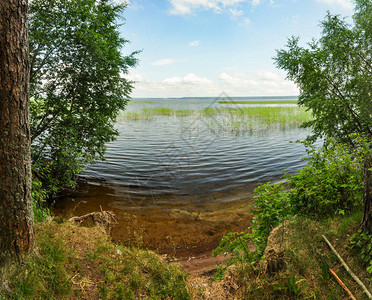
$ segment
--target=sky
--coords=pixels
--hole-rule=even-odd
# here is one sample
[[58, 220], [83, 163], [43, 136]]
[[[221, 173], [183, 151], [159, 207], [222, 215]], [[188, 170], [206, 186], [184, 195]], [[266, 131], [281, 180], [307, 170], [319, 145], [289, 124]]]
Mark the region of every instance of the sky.
[[285, 72], [276, 68], [273, 58], [276, 54], [276, 50], [285, 48], [288, 38], [292, 36], [299, 36], [303, 46], [313, 38], [319, 38], [321, 32], [320, 23], [328, 11], [350, 19], [353, 12], [352, 0], [131, 0], [124, 13], [125, 23], [120, 29], [123, 37], [130, 41], [123, 49], [123, 54], [127, 55], [136, 50], [142, 50], [137, 56], [139, 64], [130, 70], [126, 77], [135, 82], [132, 98], [216, 97], [223, 93], [231, 97], [256, 96], [293, 96], [299, 94], [297, 87], [291, 82], [285, 79]]

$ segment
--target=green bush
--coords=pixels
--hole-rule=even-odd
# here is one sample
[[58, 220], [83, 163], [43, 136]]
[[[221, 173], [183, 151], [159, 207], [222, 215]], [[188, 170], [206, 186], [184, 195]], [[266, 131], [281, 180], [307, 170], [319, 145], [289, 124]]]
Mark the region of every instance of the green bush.
[[38, 180], [34, 179], [32, 182], [32, 200], [34, 217], [34, 221], [37, 222], [43, 222], [49, 215], [50, 217], [50, 212], [46, 205], [47, 191], [42, 187], [42, 183]]
[[[219, 265], [216, 278], [220, 279], [228, 266], [241, 262], [247, 261], [253, 264], [261, 258], [262, 254], [266, 247], [268, 237], [272, 229], [291, 215], [291, 211], [288, 196], [288, 192], [283, 184], [270, 185], [269, 181], [255, 189], [254, 193], [254, 197], [256, 209], [253, 212], [254, 215], [251, 228], [250, 226], [251, 233], [230, 233], [223, 237], [218, 247], [211, 253], [215, 256], [223, 253], [226, 257], [228, 253], [231, 257], [225, 261], [226, 266]], [[249, 243], [251, 240], [255, 244], [256, 248], [252, 253], [249, 249]]]
[[[219, 245], [213, 252], [214, 256], [224, 253], [225, 255], [230, 254], [230, 258], [225, 262], [227, 266], [243, 261], [247, 261], [253, 264], [260, 259], [267, 245], [267, 240], [270, 232], [284, 220], [293, 218], [297, 215], [314, 218], [324, 218], [340, 214], [349, 214], [362, 206], [363, 190], [363, 158], [366, 152], [365, 143], [357, 138], [353, 140], [361, 146], [352, 151], [348, 150], [344, 145], [338, 144], [333, 140], [327, 140], [327, 147], [317, 148], [309, 143], [303, 142], [307, 148], [308, 158], [308, 164], [295, 175], [285, 174], [286, 182], [273, 185], [268, 182], [257, 187], [254, 192], [255, 210], [252, 211], [254, 215], [250, 229], [251, 233], [230, 233], [222, 239]], [[251, 253], [248, 247], [250, 240], [256, 247], [255, 251]], [[225, 268], [220, 265], [217, 277], [221, 277]], [[369, 268], [372, 273], [372, 263]], [[369, 243], [369, 252], [372, 246]], [[367, 257], [371, 256], [370, 251]]]
[[218, 247], [212, 251], [212, 256], [216, 256], [224, 253], [225, 257], [229, 254], [230, 258], [225, 261], [226, 266], [220, 265], [217, 268], [217, 273], [214, 279], [222, 279], [227, 267], [231, 266], [231, 265], [246, 261], [252, 261], [252, 254], [249, 248], [248, 242], [253, 239], [253, 234], [243, 232], [239, 233], [235, 232], [231, 232], [224, 236], [221, 240]]
[[315, 146], [305, 143], [309, 157], [307, 165], [299, 171], [297, 175], [286, 174], [285, 176], [291, 189], [289, 196], [289, 200], [293, 210], [293, 213], [313, 217], [322, 218], [339, 214], [349, 214], [362, 204], [363, 190], [363, 173], [361, 153], [356, 150], [352, 152], [343, 145], [337, 143], [333, 140], [328, 140], [328, 146], [317, 149]]
[[360, 257], [360, 258], [366, 267], [368, 273], [372, 274], [372, 235], [368, 234], [367, 232], [363, 232], [360, 230], [352, 236], [349, 243], [350, 248], [354, 250]]
[[256, 208], [253, 212], [254, 216], [251, 227], [257, 254], [261, 255], [266, 247], [268, 237], [272, 229], [285, 219], [289, 218], [292, 214], [291, 206], [289, 200], [289, 193], [285, 188], [284, 184], [279, 183], [272, 185], [268, 182], [257, 187], [254, 192], [254, 199]]

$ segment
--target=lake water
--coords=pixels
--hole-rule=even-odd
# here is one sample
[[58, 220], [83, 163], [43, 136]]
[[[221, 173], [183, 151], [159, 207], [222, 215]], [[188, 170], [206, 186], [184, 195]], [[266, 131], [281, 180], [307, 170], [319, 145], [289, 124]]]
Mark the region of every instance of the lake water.
[[[107, 145], [106, 161], [89, 166], [81, 175], [76, 193], [57, 202], [53, 211], [58, 215], [81, 215], [101, 208], [114, 211], [118, 217], [119, 225], [114, 229], [113, 238], [122, 241], [137, 235], [143, 236], [145, 246], [163, 252], [177, 251], [178, 255], [193, 255], [216, 246], [221, 235], [229, 231], [244, 230], [249, 226], [251, 218], [252, 192], [259, 183], [280, 181], [283, 169], [293, 173], [305, 164], [301, 159], [306, 154], [303, 145], [289, 142], [304, 139], [309, 132], [303, 129], [295, 128], [290, 129], [276, 128], [251, 132], [237, 132], [221, 129], [218, 118], [193, 115], [185, 116], [155, 116], [150, 120], [129, 120], [122, 115], [115, 126], [120, 133], [117, 140]], [[207, 107], [242, 107], [237, 104], [220, 104], [214, 99], [205, 99], [191, 98], [187, 99], [151, 99], [152, 103], [135, 102], [128, 104], [127, 110], [140, 112], [143, 108], [166, 107], [174, 109], [184, 109], [201, 110]], [[246, 100], [257, 100], [252, 97]]]

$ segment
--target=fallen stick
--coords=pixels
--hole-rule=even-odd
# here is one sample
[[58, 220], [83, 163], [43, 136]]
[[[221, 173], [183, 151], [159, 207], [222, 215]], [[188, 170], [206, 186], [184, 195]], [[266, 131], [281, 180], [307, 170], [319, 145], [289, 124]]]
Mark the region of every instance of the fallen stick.
[[346, 286], [337, 275], [334, 270], [333, 271], [330, 267], [329, 270], [334, 277], [335, 277], [337, 281], [343, 288], [348, 294], [349, 296], [352, 300], [356, 300], [356, 299], [349, 289]]
[[93, 213], [89, 213], [85, 215], [78, 217], [76, 216], [69, 219], [68, 222], [81, 222], [89, 218], [89, 217], [93, 217], [95, 213], [94, 211]]
[[370, 299], [372, 299], [372, 297], [371, 293], [366, 287], [360, 279], [352, 272], [348, 266], [329, 241], [323, 234], [322, 236], [330, 248], [338, 258], [346, 270], [351, 276], [362, 288], [365, 293], [368, 297]]
[[99, 212], [94, 212], [78, 217], [72, 217], [67, 221], [72, 222], [76, 224], [80, 224], [84, 222], [86, 219], [91, 218], [94, 224], [100, 226], [104, 227], [104, 228], [108, 234], [111, 234], [112, 227], [117, 224], [116, 217], [116, 215], [111, 211], [103, 211], [101, 206], [100, 209], [102, 210]]

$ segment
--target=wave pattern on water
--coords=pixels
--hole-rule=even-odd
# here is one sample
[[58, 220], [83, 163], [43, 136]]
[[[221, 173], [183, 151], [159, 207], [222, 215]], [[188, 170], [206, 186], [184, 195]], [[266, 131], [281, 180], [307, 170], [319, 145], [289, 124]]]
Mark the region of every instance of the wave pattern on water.
[[[98, 163], [88, 167], [81, 177], [89, 183], [98, 178], [103, 179], [107, 184], [115, 187], [115, 193], [132, 198], [136, 198], [163, 195], [169, 195], [169, 201], [174, 198], [193, 197], [218, 193], [228, 193], [235, 190], [245, 190], [250, 193], [261, 182], [279, 180], [284, 169], [290, 172], [294, 172], [301, 168], [305, 163], [300, 159], [305, 156], [304, 145], [288, 142], [305, 138], [308, 133], [305, 129], [275, 130], [237, 136], [230, 132], [212, 132], [202, 118], [190, 118], [171, 116], [159, 116], [150, 121], [139, 121], [121, 120], [116, 124], [120, 134], [117, 140], [109, 144], [106, 156], [107, 161]], [[167, 103], [167, 105], [175, 105], [177, 109], [192, 108], [194, 104], [199, 108], [205, 107], [206, 103], [188, 104]], [[137, 106], [142, 110], [143, 104]]]

